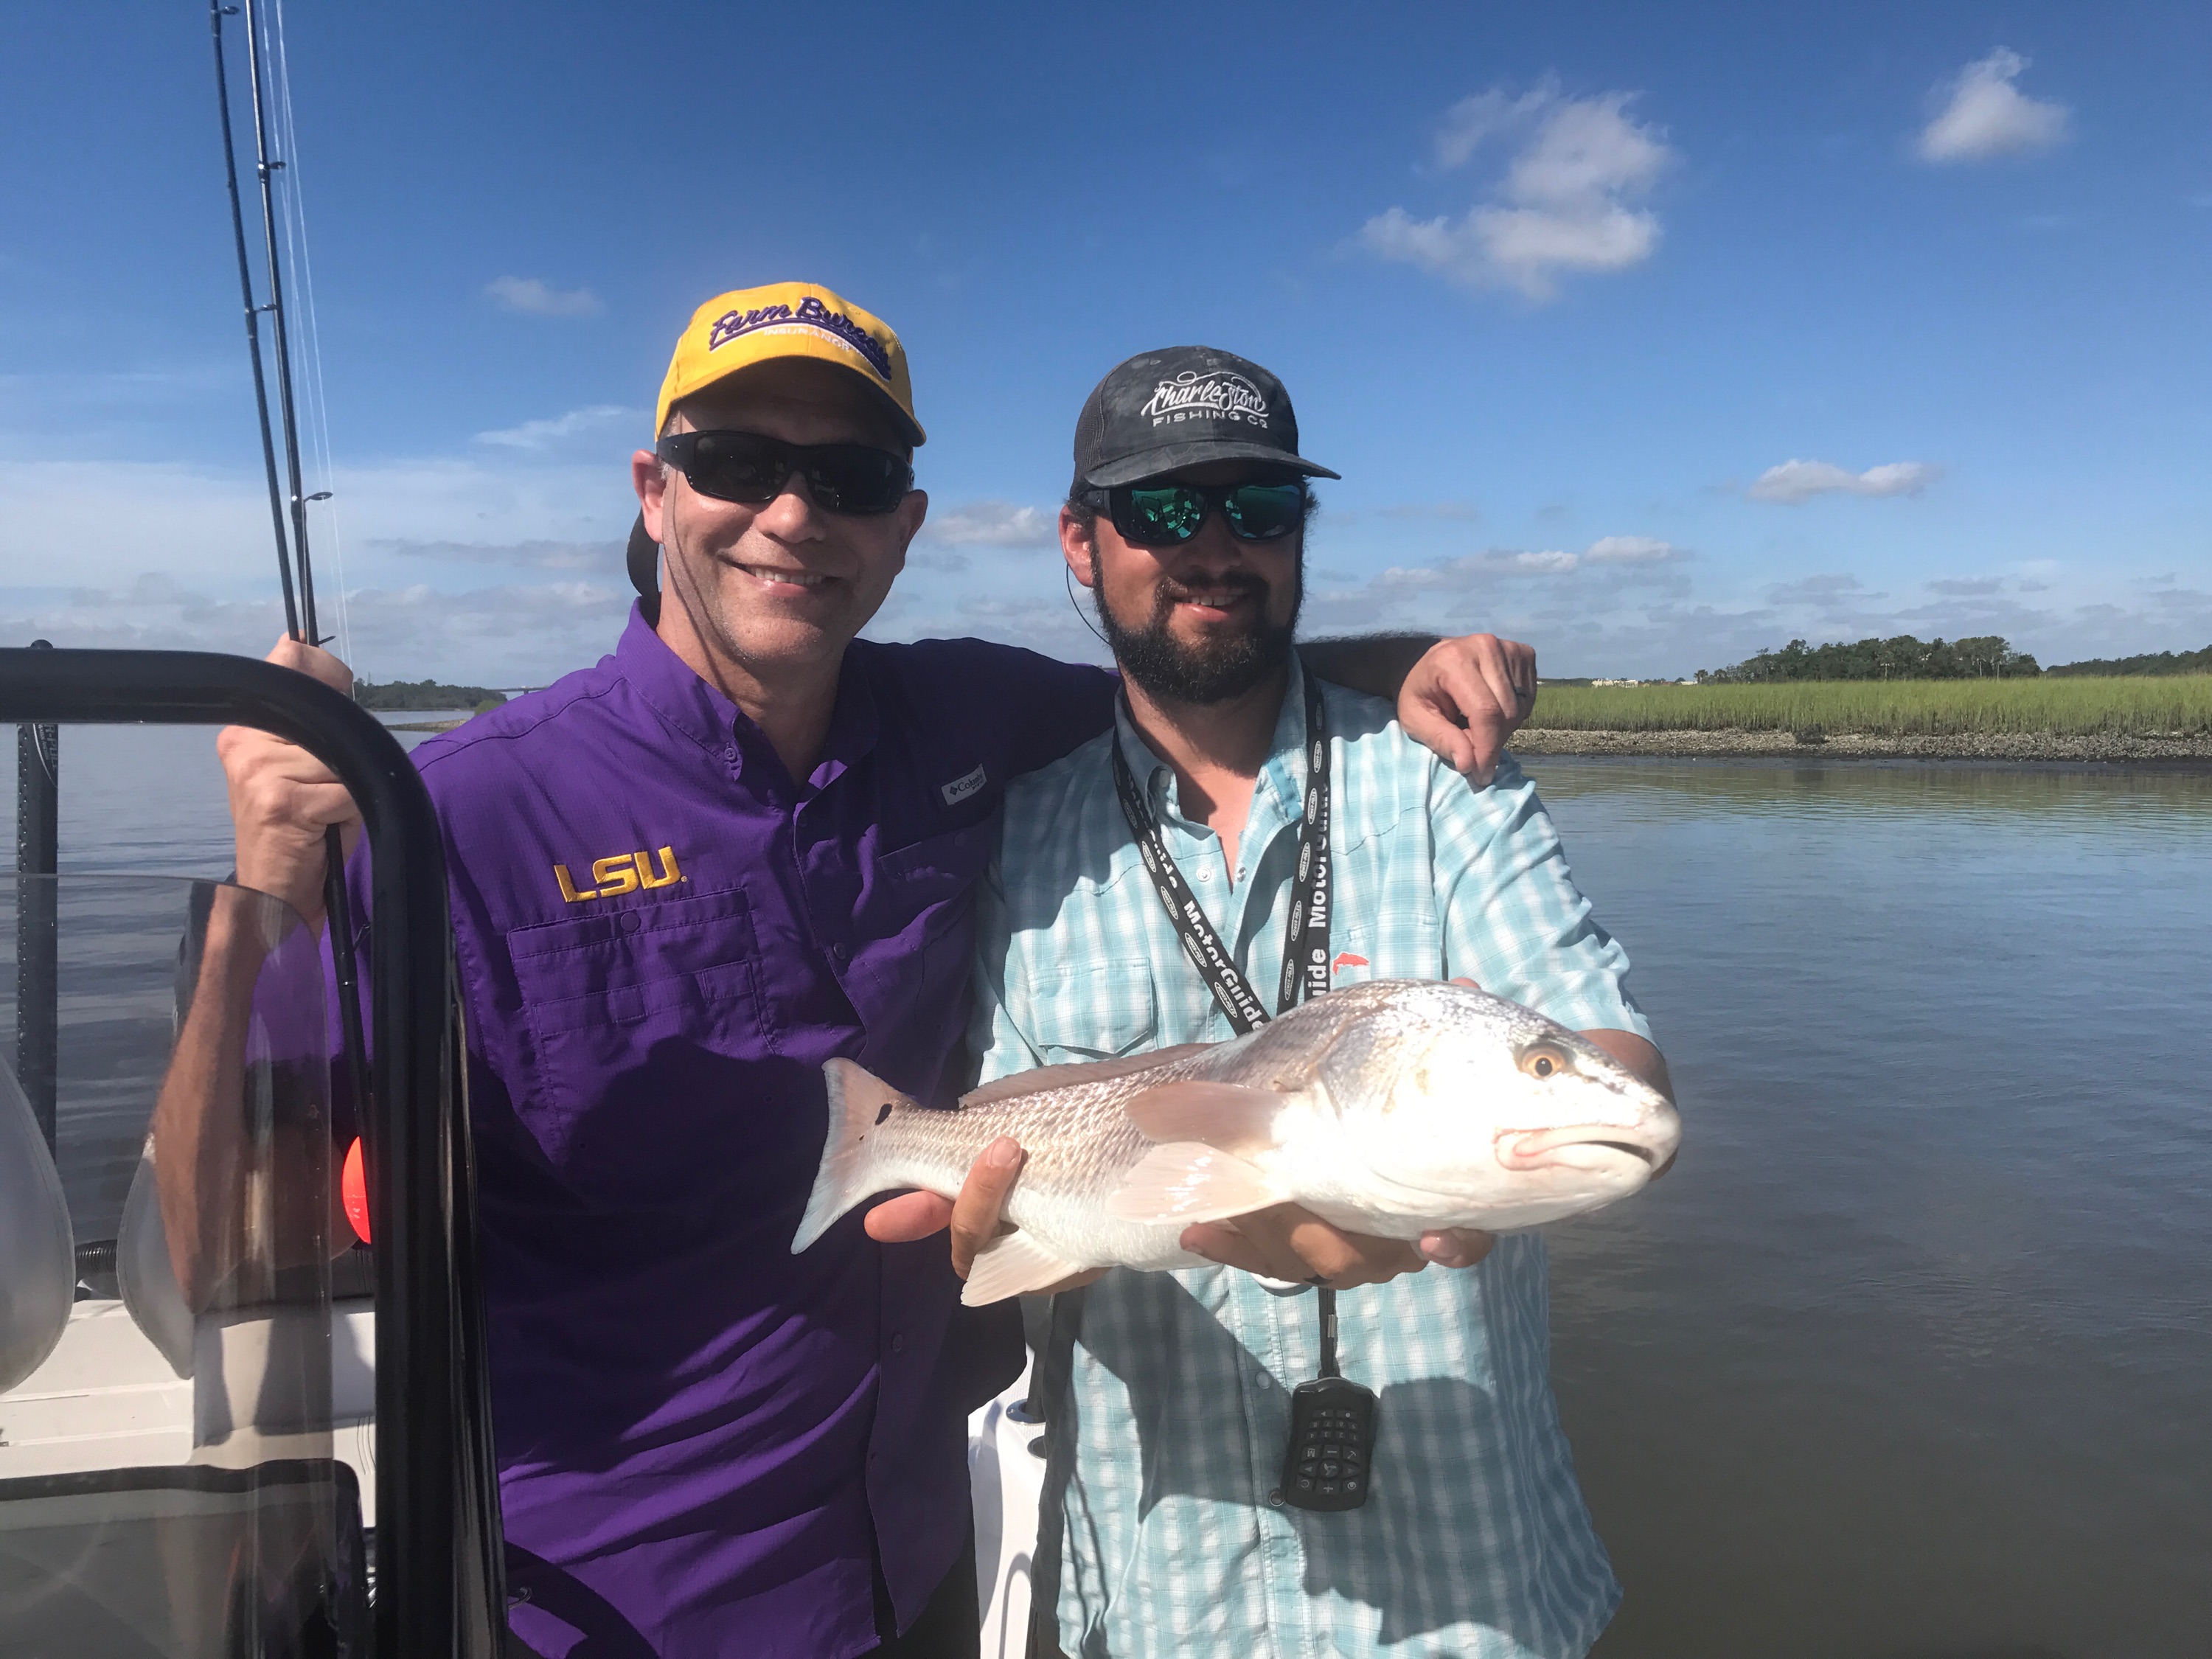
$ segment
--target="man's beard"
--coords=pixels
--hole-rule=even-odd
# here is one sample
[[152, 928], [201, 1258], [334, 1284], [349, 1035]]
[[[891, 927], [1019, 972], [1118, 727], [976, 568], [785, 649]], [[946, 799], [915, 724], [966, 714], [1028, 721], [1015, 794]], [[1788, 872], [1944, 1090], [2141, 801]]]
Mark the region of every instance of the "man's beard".
[[1094, 549], [1092, 557], [1093, 592], [1104, 635], [1123, 673], [1156, 700], [1207, 707], [1236, 698], [1265, 683], [1288, 664], [1303, 594], [1303, 560], [1293, 571], [1290, 617], [1279, 625], [1267, 620], [1268, 583], [1247, 571], [1226, 572], [1208, 591], [1230, 590], [1255, 596], [1253, 622], [1237, 636], [1196, 646], [1183, 644], [1169, 632], [1175, 604], [1193, 597], [1188, 589], [1164, 576], [1156, 586], [1151, 615], [1140, 627], [1130, 628], [1119, 622], [1107, 601], [1101, 563]]

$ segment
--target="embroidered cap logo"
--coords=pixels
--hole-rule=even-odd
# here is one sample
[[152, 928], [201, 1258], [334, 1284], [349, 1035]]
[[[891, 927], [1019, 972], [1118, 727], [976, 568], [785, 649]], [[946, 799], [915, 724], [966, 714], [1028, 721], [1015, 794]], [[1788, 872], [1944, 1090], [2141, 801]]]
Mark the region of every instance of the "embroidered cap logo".
[[1192, 419], [1211, 419], [1248, 422], [1265, 428], [1269, 423], [1270, 412], [1265, 397], [1248, 380], [1231, 371], [1214, 371], [1202, 375], [1188, 370], [1172, 379], [1158, 382], [1154, 392], [1138, 412], [1151, 418], [1153, 425]]
[[709, 332], [708, 349], [711, 352], [744, 336], [761, 331], [784, 331], [804, 328], [830, 336], [863, 358], [878, 376], [887, 382], [892, 378], [890, 354], [869, 331], [842, 312], [833, 312], [816, 296], [803, 296], [796, 307], [780, 303], [725, 313], [714, 323]]

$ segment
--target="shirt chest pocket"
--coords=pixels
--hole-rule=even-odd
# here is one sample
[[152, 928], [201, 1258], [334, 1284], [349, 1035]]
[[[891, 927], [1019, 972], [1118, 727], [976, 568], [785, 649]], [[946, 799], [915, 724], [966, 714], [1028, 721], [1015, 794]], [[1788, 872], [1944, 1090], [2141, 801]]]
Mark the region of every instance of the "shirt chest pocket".
[[863, 940], [896, 941], [921, 964], [921, 980], [927, 987], [949, 975], [956, 989], [966, 983], [973, 937], [972, 922], [975, 888], [996, 842], [995, 819], [934, 836], [879, 856], [870, 871], [855, 921]]
[[1007, 1010], [1018, 1030], [1049, 1065], [1121, 1057], [1160, 1045], [1158, 1008], [1150, 963], [1139, 957], [1064, 963], [1031, 969], [1007, 988]]
[[866, 890], [862, 911], [877, 922], [875, 931], [894, 935], [933, 908], [969, 896], [991, 854], [996, 833], [995, 818], [931, 836], [880, 855], [875, 861]]
[[732, 889], [514, 930], [508, 945], [533, 1030], [549, 1033], [603, 1022], [631, 1024], [679, 1001], [694, 1006], [754, 1000], [755, 942], [750, 908], [743, 890]]
[[564, 1118], [590, 1114], [614, 1097], [640, 1097], [652, 1073], [710, 1055], [737, 1059], [758, 1053], [763, 1039], [757, 973], [757, 942], [745, 894], [733, 888], [513, 930], [507, 943], [535, 1051], [537, 1096]]

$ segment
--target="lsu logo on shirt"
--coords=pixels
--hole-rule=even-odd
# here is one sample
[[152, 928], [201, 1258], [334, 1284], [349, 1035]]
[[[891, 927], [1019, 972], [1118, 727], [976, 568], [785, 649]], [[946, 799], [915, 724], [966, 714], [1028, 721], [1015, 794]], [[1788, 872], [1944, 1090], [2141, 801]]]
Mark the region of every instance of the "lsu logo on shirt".
[[552, 867], [564, 902], [571, 903], [668, 887], [684, 879], [671, 845], [658, 848], [659, 873], [655, 873], [653, 855], [645, 850], [599, 859], [591, 866], [590, 878], [597, 885], [586, 890], [578, 890], [566, 866], [557, 863]]

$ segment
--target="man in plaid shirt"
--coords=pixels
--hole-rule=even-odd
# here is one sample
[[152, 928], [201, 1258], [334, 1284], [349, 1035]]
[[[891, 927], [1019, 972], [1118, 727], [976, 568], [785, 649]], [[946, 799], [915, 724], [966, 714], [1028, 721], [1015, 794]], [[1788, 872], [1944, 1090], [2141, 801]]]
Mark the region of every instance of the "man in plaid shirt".
[[[1056, 1300], [1032, 1395], [1048, 1420], [1047, 1512], [1036, 1555], [1039, 1651], [1126, 1656], [1583, 1656], [1609, 1620], [1620, 1594], [1581, 1498], [1549, 1388], [1545, 1249], [1540, 1236], [1428, 1235], [1416, 1245], [1343, 1234], [1293, 1205], [1186, 1232], [1184, 1246], [1224, 1266], [1167, 1273], [1115, 1270]], [[1234, 1036], [1148, 879], [1114, 785], [1114, 745], [1150, 805], [1163, 842], [1249, 985], [1273, 988], [1279, 973], [1305, 789], [1305, 674], [1292, 647], [1310, 476], [1333, 475], [1299, 457], [1290, 400], [1267, 371], [1227, 354], [1187, 347], [1131, 359], [1094, 391], [1077, 429], [1075, 482], [1060, 521], [1065, 557], [1093, 594], [1126, 682], [1115, 730], [1009, 787], [1001, 846], [980, 903], [978, 998], [971, 1036], [982, 1079]], [[1403, 735], [1384, 703], [1329, 685], [1322, 693], [1330, 744], [1334, 979], [1468, 979], [1580, 1030], [1663, 1090], [1665, 1067], [1623, 982], [1628, 963], [1574, 885], [1549, 817], [1510, 757], [1477, 789]], [[1360, 1508], [1328, 1514], [1285, 1505], [1279, 1491], [1292, 1388], [1317, 1370], [1312, 1284], [1340, 1287], [1344, 1372], [1380, 1395], [1370, 1497]], [[954, 1214], [956, 1264], [964, 1272], [1019, 1164], [1010, 1141], [985, 1154]]]

